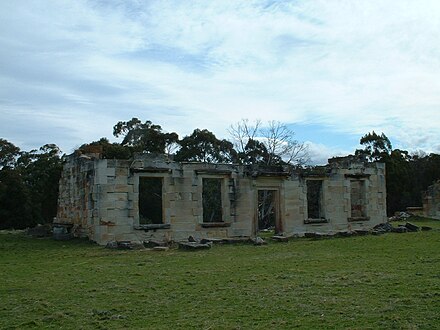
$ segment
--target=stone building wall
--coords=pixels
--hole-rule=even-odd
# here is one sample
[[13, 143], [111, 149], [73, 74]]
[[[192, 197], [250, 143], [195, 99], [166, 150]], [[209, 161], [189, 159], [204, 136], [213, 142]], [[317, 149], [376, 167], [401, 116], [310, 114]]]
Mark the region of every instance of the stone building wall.
[[423, 199], [423, 216], [436, 219], [440, 219], [440, 181], [437, 182], [430, 186], [428, 188], [423, 194], [422, 201]]
[[[126, 241], [141, 242], [152, 239], [171, 241], [181, 240], [190, 237], [203, 238], [250, 237], [257, 235], [264, 210], [262, 204], [270, 205], [270, 214], [266, 219], [273, 219], [273, 225], [276, 232], [283, 235], [304, 234], [308, 232], [330, 233], [360, 229], [370, 229], [375, 225], [386, 221], [385, 168], [383, 164], [359, 162], [353, 159], [335, 159], [325, 167], [294, 171], [289, 167], [267, 168], [221, 164], [191, 163], [177, 163], [162, 157], [140, 156], [134, 160], [112, 160], [93, 157], [71, 155], [67, 158], [61, 180], [57, 222], [73, 225], [76, 236], [86, 236], [100, 244], [105, 244], [110, 241]], [[156, 219], [149, 219], [149, 214], [145, 215], [145, 199], [149, 200], [153, 194], [147, 194], [142, 189], [144, 182], [147, 187], [157, 185], [161, 193], [154, 193], [156, 199], [161, 200], [159, 208], [155, 207]], [[217, 206], [211, 208], [207, 206], [207, 189], [213, 189], [218, 198], [212, 202]], [[209, 211], [215, 218], [206, 220]]]

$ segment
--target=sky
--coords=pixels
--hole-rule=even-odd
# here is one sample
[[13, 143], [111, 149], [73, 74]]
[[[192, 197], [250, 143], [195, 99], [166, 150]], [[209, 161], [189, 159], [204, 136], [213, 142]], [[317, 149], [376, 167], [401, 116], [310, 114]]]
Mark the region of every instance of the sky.
[[221, 138], [229, 138], [227, 128], [243, 118], [281, 121], [296, 132], [295, 138], [308, 144], [312, 163], [324, 163], [328, 157], [346, 155], [359, 148], [359, 137], [369, 132], [386, 133], [394, 147], [411, 151], [440, 152], [440, 1], [436, 0], [300, 0], [284, 1], [221, 0], [215, 1], [89, 0], [0, 1], [0, 136], [25, 150], [37, 148], [47, 143], [55, 143], [68, 154], [80, 145], [106, 137], [113, 141], [121, 141], [111, 136], [114, 124], [135, 117], [161, 125], [164, 131], [175, 131], [182, 137], [189, 134], [196, 128], [207, 128]]

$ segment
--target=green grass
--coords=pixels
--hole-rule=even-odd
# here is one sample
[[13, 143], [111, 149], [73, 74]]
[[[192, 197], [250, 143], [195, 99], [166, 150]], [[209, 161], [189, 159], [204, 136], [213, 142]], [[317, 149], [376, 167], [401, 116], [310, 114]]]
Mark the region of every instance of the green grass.
[[421, 220], [414, 222], [435, 227], [433, 231], [412, 233], [313, 240], [298, 239], [283, 243], [274, 242], [265, 246], [237, 245], [214, 246], [211, 250], [192, 252], [173, 250], [163, 252], [151, 251], [116, 251], [103, 248], [82, 240], [61, 242], [48, 239], [33, 239], [20, 234], [0, 234], [0, 329], [54, 328], [77, 329], [120, 329], [124, 328], [167, 329], [255, 329], [278, 328], [415, 329], [440, 329], [440, 221]]

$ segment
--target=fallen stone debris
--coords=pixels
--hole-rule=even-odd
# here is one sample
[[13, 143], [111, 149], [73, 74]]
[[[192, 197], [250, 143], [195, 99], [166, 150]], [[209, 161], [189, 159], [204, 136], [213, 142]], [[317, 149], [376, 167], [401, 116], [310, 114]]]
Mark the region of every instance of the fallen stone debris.
[[169, 247], [167, 246], [156, 246], [151, 249], [154, 251], [168, 251], [169, 249]]
[[374, 225], [372, 232], [371, 230], [371, 234], [376, 235], [380, 235], [392, 231], [393, 227], [389, 222], [385, 222], [387, 223], [382, 223], [375, 226]]
[[400, 221], [405, 220], [409, 218], [413, 217], [413, 215], [407, 212], [402, 211], [400, 212], [396, 212], [393, 216], [389, 218], [389, 221]]
[[144, 246], [140, 244], [135, 243], [130, 241], [111, 241], [106, 244], [105, 248], [111, 249], [126, 250], [135, 250], [144, 249]]
[[411, 232], [415, 232], [419, 231], [420, 227], [409, 222], [406, 222], [404, 226], [404, 227], [408, 229], [407, 230]]
[[251, 239], [251, 241], [252, 241], [254, 245], [258, 246], [265, 245], [268, 243], [260, 237], [258, 236], [256, 237]]
[[151, 239], [143, 242], [143, 246], [146, 248], [150, 248], [153, 249], [157, 247], [168, 247], [169, 243], [164, 241]]
[[278, 235], [274, 235], [273, 237], [272, 235], [272, 240], [280, 242], [288, 242], [289, 238], [289, 237]]
[[178, 248], [182, 250], [192, 250], [190, 251], [199, 250], [203, 250], [210, 249], [212, 246], [212, 242], [201, 244], [203, 243], [193, 242], [179, 242], [178, 244]]
[[[172, 248], [177, 248], [181, 250], [191, 251], [200, 250], [206, 250], [211, 249], [214, 244], [234, 244], [238, 243], [247, 244], [252, 244], [256, 246], [266, 245], [268, 243], [262, 237], [258, 236], [251, 238], [244, 237], [224, 238], [208, 238], [198, 239], [193, 236], [189, 236], [186, 241], [174, 242], [169, 242], [152, 239], [144, 242], [139, 246], [129, 241], [112, 241], [107, 244], [105, 248], [129, 250], [140, 248], [144, 248], [155, 251], [167, 251]], [[379, 224], [374, 226], [372, 230], [349, 230], [332, 233], [306, 232], [303, 236], [297, 235], [290, 236], [276, 235], [271, 236], [272, 241], [279, 242], [288, 242], [290, 239], [304, 237], [314, 239], [320, 239], [342, 237], [360, 236], [369, 235], [381, 235], [387, 233], [403, 233], [423, 231], [428, 231], [434, 228], [426, 226], [418, 226], [406, 220], [405, 224], [400, 224], [396, 227], [389, 222]]]
[[38, 224], [38, 225], [32, 228], [28, 228], [27, 231], [27, 235], [37, 238], [50, 237], [52, 234], [52, 229], [50, 225], [44, 225]]
[[404, 226], [400, 226], [396, 227], [392, 227], [391, 232], [396, 233], [404, 233], [408, 232], [408, 229]]
[[53, 227], [53, 239], [56, 240], [64, 241], [65, 240], [69, 240], [73, 238], [74, 237], [72, 232], [71, 231], [71, 226], [68, 227], [64, 226], [59, 226], [57, 225]]

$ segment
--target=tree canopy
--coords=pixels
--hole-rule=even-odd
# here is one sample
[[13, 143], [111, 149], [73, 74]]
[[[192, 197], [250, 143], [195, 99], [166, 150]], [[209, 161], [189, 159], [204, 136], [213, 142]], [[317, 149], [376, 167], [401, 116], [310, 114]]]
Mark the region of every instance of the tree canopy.
[[[77, 151], [99, 154], [101, 158], [114, 159], [131, 159], [135, 153], [154, 153], [165, 154], [177, 161], [188, 161], [218, 163], [238, 163], [248, 165], [281, 165], [288, 164], [298, 166], [305, 164], [308, 159], [308, 147], [294, 138], [294, 132], [285, 124], [273, 121], [264, 124], [260, 121], [251, 122], [245, 119], [229, 127], [231, 141], [217, 138], [214, 133], [206, 129], [196, 129], [190, 134], [179, 140], [177, 133], [171, 132], [164, 132], [161, 126], [148, 121], [143, 122], [135, 117], [130, 120], [118, 122], [113, 128], [114, 137], [122, 137], [122, 142], [110, 142], [106, 137], [82, 145]], [[58, 184], [62, 169], [63, 157], [59, 148], [54, 144], [47, 144], [36, 150], [24, 151], [5, 139], [0, 138], [0, 228], [22, 228], [44, 222], [51, 222], [57, 211]], [[436, 180], [440, 179], [440, 154], [427, 154], [421, 151], [411, 154], [407, 151], [393, 148], [391, 142], [384, 133], [378, 134], [373, 131], [362, 136], [360, 140], [361, 149], [356, 150], [354, 154], [364, 156], [367, 161], [385, 162], [386, 166], [387, 210], [390, 215], [409, 206], [421, 205], [421, 192]]]
[[236, 154], [232, 143], [224, 139], [223, 140], [217, 139], [213, 133], [205, 129], [201, 130], [196, 128], [191, 135], [185, 137], [179, 141], [179, 145], [180, 149], [176, 152], [175, 160], [180, 161], [192, 161], [218, 163], [229, 163], [234, 161]]
[[38, 150], [32, 150], [28, 152], [22, 151], [11, 143], [2, 139], [1, 144], [7, 146], [8, 153], [2, 154], [3, 166], [0, 170], [0, 228], [23, 228], [40, 223], [51, 222], [56, 213], [57, 208], [58, 188], [58, 184], [62, 168], [62, 160], [60, 148], [53, 144], [47, 144], [43, 146]]
[[365, 148], [356, 150], [356, 155], [365, 155], [370, 161], [374, 161], [383, 160], [390, 155], [392, 150], [392, 146], [390, 141], [387, 136], [383, 132], [379, 135], [374, 132], [368, 133], [360, 139], [360, 144]]
[[160, 125], [157, 125], [148, 120], [143, 123], [137, 118], [133, 118], [128, 121], [121, 121], [116, 124], [113, 129], [113, 134], [115, 137], [124, 136], [121, 145], [131, 147], [134, 152], [146, 152], [162, 154], [169, 150], [169, 147], [178, 141], [178, 137], [177, 133], [164, 133]]

